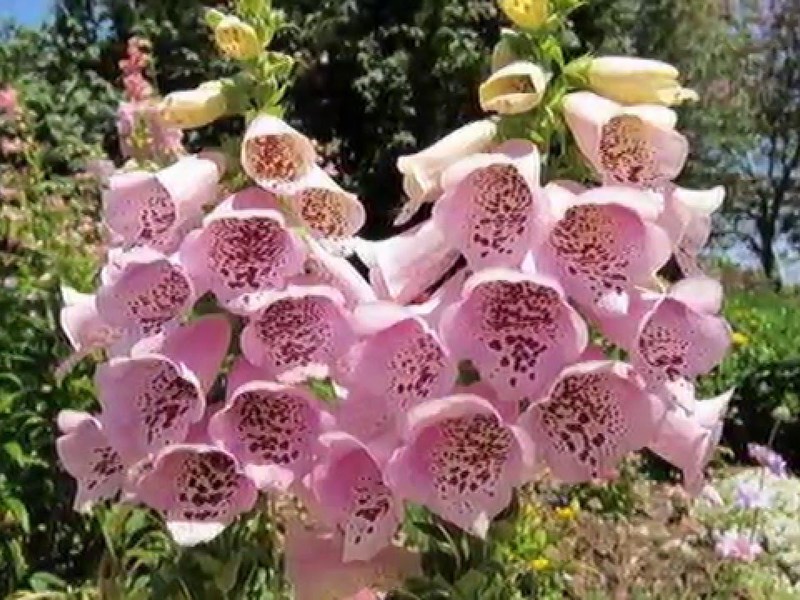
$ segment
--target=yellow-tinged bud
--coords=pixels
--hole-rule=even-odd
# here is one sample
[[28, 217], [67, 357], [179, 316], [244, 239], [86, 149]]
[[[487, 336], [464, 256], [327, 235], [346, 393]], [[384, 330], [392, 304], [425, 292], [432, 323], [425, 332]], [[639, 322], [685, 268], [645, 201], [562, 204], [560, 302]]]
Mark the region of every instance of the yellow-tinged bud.
[[225, 115], [228, 109], [224, 88], [224, 84], [220, 81], [212, 81], [205, 83], [194, 89], [170, 93], [162, 100], [161, 109], [162, 118], [169, 124], [184, 129], [198, 128], [211, 123]]
[[517, 114], [529, 111], [539, 104], [546, 89], [548, 77], [540, 67], [532, 62], [518, 61], [505, 66], [494, 73], [480, 86], [479, 93], [480, 104], [483, 110], [505, 114]]
[[532, 570], [537, 572], [546, 570], [550, 567], [551, 563], [549, 559], [543, 557], [539, 557], [530, 561], [529, 565]]
[[225, 16], [214, 28], [214, 34], [216, 43], [221, 52], [227, 57], [238, 60], [247, 60], [255, 58], [261, 53], [262, 45], [254, 28], [235, 16]]
[[746, 346], [749, 342], [749, 338], [744, 334], [740, 332], [734, 332], [731, 337], [732, 342], [735, 346], [742, 347]]
[[572, 506], [565, 506], [556, 508], [555, 513], [558, 518], [565, 521], [570, 521], [575, 519], [577, 515], [577, 510]]
[[513, 23], [519, 27], [527, 29], [535, 29], [541, 27], [548, 20], [550, 12], [549, 0], [498, 0], [499, 7]]
[[659, 61], [639, 58], [610, 56], [593, 59], [589, 65], [588, 74], [589, 87], [596, 93], [622, 104], [657, 104], [667, 106], [678, 105], [687, 101], [697, 101], [699, 97], [695, 91], [682, 87], [678, 81], [680, 73], [673, 65]]

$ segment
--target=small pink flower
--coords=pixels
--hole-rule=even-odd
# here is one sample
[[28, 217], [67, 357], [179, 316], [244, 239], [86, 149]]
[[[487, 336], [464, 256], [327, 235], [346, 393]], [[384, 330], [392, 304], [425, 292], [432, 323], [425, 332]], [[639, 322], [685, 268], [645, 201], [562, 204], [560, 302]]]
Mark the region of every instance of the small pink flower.
[[15, 155], [21, 153], [24, 148], [24, 141], [20, 138], [13, 138], [3, 137], [0, 141], [0, 153], [9, 156]]
[[9, 85], [7, 85], [0, 90], [0, 115], [4, 114], [10, 117], [14, 117], [17, 116], [21, 109], [19, 102], [17, 91]]
[[749, 535], [738, 532], [735, 528], [717, 536], [717, 541], [715, 547], [716, 553], [721, 557], [749, 563], [754, 562], [763, 551], [761, 545], [751, 539]]

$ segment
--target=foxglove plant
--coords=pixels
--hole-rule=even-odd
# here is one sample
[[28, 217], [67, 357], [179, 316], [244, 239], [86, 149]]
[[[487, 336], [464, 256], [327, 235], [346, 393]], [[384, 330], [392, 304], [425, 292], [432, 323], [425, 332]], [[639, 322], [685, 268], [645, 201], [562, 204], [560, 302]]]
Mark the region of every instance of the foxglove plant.
[[[249, 123], [236, 157], [188, 156], [158, 171], [113, 174], [105, 200], [105, 220], [114, 244], [95, 295], [68, 294], [62, 324], [78, 354], [104, 351], [108, 361], [97, 368], [98, 414], [62, 414], [58, 447], [64, 467], [78, 480], [77, 509], [109, 498], [142, 504], [160, 513], [177, 543], [191, 546], [212, 539], [243, 514], [264, 508], [259, 498], [299, 497], [310, 511], [314, 532], [291, 530], [286, 557], [298, 598], [369, 598], [419, 571], [416, 555], [395, 545], [406, 505], [416, 504], [475, 537], [486, 537], [518, 488], [546, 473], [567, 484], [612, 479], [623, 456], [649, 447], [684, 471], [689, 491], [703, 490], [703, 471], [717, 443], [730, 393], [710, 401], [697, 401], [693, 381], [723, 360], [731, 333], [719, 313], [723, 293], [717, 283], [697, 273], [670, 286], [657, 275], [673, 255], [696, 266], [697, 242], [722, 192], [681, 190], [673, 185], [685, 162], [689, 144], [676, 128], [676, 114], [665, 106], [620, 104], [630, 97], [670, 105], [682, 91], [672, 70], [636, 94], [637, 63], [607, 61], [588, 71], [591, 60], [564, 65], [544, 52], [574, 0], [501, 2], [521, 31], [504, 32], [504, 43], [524, 61], [505, 66], [483, 87], [487, 108], [503, 115], [472, 124], [398, 163], [409, 199], [402, 222], [432, 203], [432, 217], [386, 241], [356, 238], [365, 218], [363, 204], [316, 166], [314, 144], [280, 117], [279, 101], [291, 61], [278, 53], [260, 53], [279, 24], [275, 13], [260, 14], [242, 0], [236, 18], [211, 11], [208, 20], [225, 55], [243, 62], [241, 75], [168, 96], [162, 104], [164, 120], [184, 129], [242, 112]], [[557, 127], [570, 132], [592, 175], [580, 181], [541, 181], [553, 156], [548, 143]], [[623, 362], [590, 345], [590, 332], [602, 334], [628, 356]], [[352, 248], [369, 271], [366, 279], [341, 250]], [[590, 81], [598, 92], [616, 91], [609, 100], [585, 89]], [[234, 172], [220, 194], [225, 162]]]

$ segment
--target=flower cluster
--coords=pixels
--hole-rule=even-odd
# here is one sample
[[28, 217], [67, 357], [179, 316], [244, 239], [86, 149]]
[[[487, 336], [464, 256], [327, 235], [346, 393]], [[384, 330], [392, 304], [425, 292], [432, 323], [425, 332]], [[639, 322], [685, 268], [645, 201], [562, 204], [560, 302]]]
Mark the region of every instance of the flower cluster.
[[131, 158], [140, 163], [151, 161], [158, 163], [165, 163], [173, 160], [184, 153], [182, 142], [183, 135], [181, 130], [171, 126], [163, 119], [157, 104], [156, 91], [151, 83], [146, 79], [145, 74], [151, 63], [150, 46], [147, 40], [137, 37], [133, 37], [128, 40], [126, 57], [119, 62], [125, 96], [125, 101], [120, 104], [117, 113], [117, 128], [120, 139], [121, 153], [127, 158]]
[[[280, 118], [262, 114], [249, 121], [239, 159], [250, 183], [223, 198], [218, 191], [225, 160], [214, 154], [190, 155], [157, 172], [132, 171], [113, 175], [104, 202], [104, 220], [114, 242], [95, 295], [68, 292], [61, 322], [78, 356], [103, 348], [110, 359], [95, 371], [100, 413], [62, 413], [57, 451], [78, 484], [77, 509], [111, 497], [142, 504], [160, 512], [177, 543], [189, 545], [211, 540], [240, 515], [254, 509], [259, 494], [300, 496], [327, 531], [312, 544], [290, 540], [286, 550], [301, 598], [339, 598], [359, 592], [346, 586], [378, 587], [407, 572], [387, 557], [401, 551], [392, 545], [407, 503], [418, 504], [475, 536], [485, 537], [494, 518], [510, 504], [514, 489], [547, 472], [565, 484], [613, 478], [621, 458], [647, 447], [682, 469], [689, 490], [702, 490], [704, 469], [719, 438], [730, 393], [708, 401], [696, 400], [693, 380], [718, 365], [730, 343], [730, 328], [719, 315], [722, 293], [719, 284], [702, 275], [696, 261], [723, 190], [686, 190], [672, 184], [687, 159], [687, 141], [675, 128], [676, 114], [664, 105], [623, 105], [585, 90], [566, 96], [562, 114], [599, 185], [540, 180], [542, 157], [536, 145], [524, 139], [500, 140], [494, 118], [472, 123], [399, 163], [409, 203], [401, 218], [409, 219], [424, 202], [433, 204], [431, 218], [387, 240], [369, 241], [356, 237], [365, 220], [364, 206], [319, 167], [313, 143]], [[494, 85], [484, 94], [494, 108], [515, 105], [514, 86]], [[689, 277], [668, 286], [656, 275], [673, 255]], [[302, 576], [304, 564], [320, 568], [321, 555], [339, 573], [331, 579]], [[350, 247], [367, 269], [367, 278], [339, 251]], [[625, 351], [627, 362], [608, 358], [609, 343]], [[180, 102], [169, 103], [175, 120], [184, 121]], [[590, 331], [606, 337], [606, 348], [590, 342]], [[547, 82], [532, 78], [529, 94]]]

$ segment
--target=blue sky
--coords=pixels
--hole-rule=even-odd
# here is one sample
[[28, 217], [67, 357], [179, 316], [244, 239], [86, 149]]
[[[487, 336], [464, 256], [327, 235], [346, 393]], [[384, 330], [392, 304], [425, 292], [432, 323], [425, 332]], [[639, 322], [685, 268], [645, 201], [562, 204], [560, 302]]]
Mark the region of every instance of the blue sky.
[[0, 0], [0, 18], [11, 18], [23, 24], [30, 25], [35, 25], [41, 22], [48, 14], [54, 0]]

